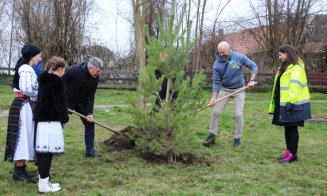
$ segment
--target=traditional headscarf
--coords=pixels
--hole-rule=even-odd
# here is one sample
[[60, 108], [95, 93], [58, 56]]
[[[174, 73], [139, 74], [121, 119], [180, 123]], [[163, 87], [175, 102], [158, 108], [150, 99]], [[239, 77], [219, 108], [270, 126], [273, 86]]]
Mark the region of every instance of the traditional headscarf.
[[26, 64], [35, 56], [41, 53], [41, 49], [35, 45], [31, 44], [27, 44], [26, 46], [25, 44], [21, 50], [22, 58], [20, 58], [15, 67], [15, 71], [18, 71], [19, 67], [24, 64]]
[[41, 53], [41, 49], [38, 47], [32, 44], [27, 44], [26, 46], [25, 44], [21, 50], [22, 57], [18, 60], [14, 69], [15, 72], [13, 80], [13, 88], [19, 89], [19, 76], [18, 71], [20, 67], [24, 64], [27, 64], [32, 58], [40, 53]]

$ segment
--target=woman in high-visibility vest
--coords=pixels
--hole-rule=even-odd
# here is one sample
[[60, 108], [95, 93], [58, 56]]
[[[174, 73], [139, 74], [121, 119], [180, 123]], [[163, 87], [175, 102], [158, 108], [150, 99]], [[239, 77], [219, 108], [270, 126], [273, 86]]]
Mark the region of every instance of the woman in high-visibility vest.
[[269, 105], [269, 113], [274, 115], [273, 116], [272, 124], [280, 126], [284, 126], [285, 132], [286, 149], [284, 153], [277, 158], [282, 163], [290, 163], [297, 160], [297, 153], [299, 136], [298, 131], [298, 126], [304, 126], [304, 121], [311, 118], [310, 97], [304, 63], [299, 54], [298, 50], [291, 46], [286, 44], [279, 48], [279, 59], [281, 64], [275, 77], [273, 88]]

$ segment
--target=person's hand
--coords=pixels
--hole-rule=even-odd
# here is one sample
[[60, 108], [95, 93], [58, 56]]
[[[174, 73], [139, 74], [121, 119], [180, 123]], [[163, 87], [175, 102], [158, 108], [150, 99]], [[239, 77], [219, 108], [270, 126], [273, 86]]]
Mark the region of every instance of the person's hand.
[[288, 102], [287, 104], [286, 102], [286, 111], [289, 113], [293, 111], [294, 109], [294, 104], [292, 104]]
[[256, 81], [253, 80], [249, 81], [249, 83], [247, 85], [249, 88], [250, 89], [254, 87], [257, 83]]
[[211, 107], [215, 105], [216, 104], [215, 101], [216, 103], [216, 98], [214, 97], [213, 96], [208, 104], [209, 107]]
[[87, 121], [90, 123], [92, 123], [94, 119], [93, 116], [94, 115], [87, 115]]

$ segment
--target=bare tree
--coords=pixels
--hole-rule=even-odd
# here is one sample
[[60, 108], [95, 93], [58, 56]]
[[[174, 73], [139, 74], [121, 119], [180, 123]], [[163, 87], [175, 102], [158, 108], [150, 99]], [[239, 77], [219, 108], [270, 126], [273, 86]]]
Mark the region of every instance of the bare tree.
[[[13, 28], [14, 24], [15, 12], [14, 7], [15, 9], [15, 4], [16, 0], [13, 1], [12, 11], [11, 20], [10, 18], [11, 22], [11, 27], [10, 36], [9, 51], [8, 63], [8, 67], [9, 69], [11, 68], [12, 56], [13, 36], [14, 32]], [[8, 74], [10, 74], [10, 70], [8, 70]]]
[[[195, 29], [195, 33], [194, 38], [197, 39], [198, 35], [199, 24], [200, 16], [200, 8], [201, 0], [198, 0], [196, 5], [197, 9], [196, 14]], [[197, 63], [197, 59], [198, 53], [199, 53], [197, 49], [199, 44], [200, 43], [196, 43], [194, 57], [193, 55], [192, 64], [192, 73], [198, 72], [196, 71]]]
[[[282, 43], [288, 43], [296, 47], [302, 47], [308, 38], [306, 33], [309, 29], [310, 16], [324, 9], [323, 7], [318, 8], [313, 8], [322, 2], [318, 0], [289, 0], [285, 1], [279, 0], [259, 0], [259, 6], [257, 6], [250, 0], [250, 4], [252, 11], [251, 19], [244, 18], [235, 23], [248, 31], [250, 31], [259, 45], [263, 46], [267, 53], [271, 58], [271, 64], [274, 65], [278, 62], [278, 58], [277, 54], [278, 48]], [[258, 26], [262, 28], [251, 29], [255, 26]]]
[[212, 25], [212, 32], [211, 36], [213, 37], [216, 36], [216, 31], [218, 20], [226, 6], [232, 1], [230, 0], [229, 0], [224, 4], [221, 3], [224, 1], [219, 1], [216, 11], [215, 16], [215, 18]]
[[[144, 31], [146, 25], [149, 27], [149, 32], [152, 37], [158, 38], [159, 34], [159, 28], [157, 22], [158, 14], [159, 16], [159, 21], [163, 21], [163, 15], [162, 11], [166, 3], [166, 0], [132, 0], [133, 13], [134, 19], [135, 37], [136, 59], [136, 63], [138, 66], [138, 71], [144, 68], [146, 64], [146, 53], [144, 45], [147, 41]], [[139, 103], [141, 107], [145, 107], [145, 101], [143, 96], [139, 96]]]
[[[220, 1], [217, 7], [214, 21], [212, 25], [212, 31], [206, 33], [211, 35], [212, 36], [208, 36], [206, 41], [206, 45], [203, 45], [203, 41], [205, 37], [205, 33], [203, 23], [205, 15], [206, 0], [202, 2], [202, 8], [201, 15], [199, 15], [200, 13], [198, 8], [197, 16], [198, 16], [200, 20], [197, 19], [196, 25], [199, 21], [199, 26], [195, 28], [195, 33], [196, 37], [198, 40], [197, 44], [191, 55], [191, 62], [192, 68], [187, 70], [194, 73], [198, 72], [198, 71], [203, 68], [207, 69], [209, 68], [211, 69], [212, 62], [213, 62], [215, 58], [215, 54], [217, 43], [219, 38], [216, 38], [217, 31], [216, 28], [218, 22], [219, 16], [220, 16], [222, 12], [230, 2], [232, 0], [229, 0], [224, 3]], [[197, 35], [198, 30], [199, 31], [199, 35]], [[201, 1], [198, 1], [198, 3], [201, 3]], [[200, 64], [201, 61], [201, 66]]]
[[[144, 8], [145, 6], [143, 1], [141, 0], [132, 0], [133, 12], [134, 19], [135, 35], [136, 55], [136, 60], [138, 67], [139, 70], [144, 69], [145, 65], [145, 53], [144, 44], [145, 36], [144, 32], [145, 22], [145, 13]], [[145, 99], [143, 95], [139, 95], [139, 106], [141, 107], [145, 107]]]
[[[200, 19], [199, 23], [200, 21], [199, 28], [199, 36], [198, 45], [202, 46], [203, 34], [203, 23], [205, 11], [206, 4], [206, 0], [204, 0], [202, 6], [202, 10]], [[198, 73], [200, 69], [200, 50], [197, 49], [196, 51], [196, 55], [195, 72]]]
[[26, 43], [34, 43], [38, 45], [42, 48], [45, 59], [46, 59], [53, 55], [59, 55], [63, 57], [71, 64], [75, 63], [81, 60], [81, 55], [83, 48], [83, 43], [85, 36], [86, 23], [88, 15], [89, 15], [93, 4], [93, 0], [55, 0], [57, 1], [47, 0], [40, 1], [36, 0], [17, 0], [15, 7], [17, 12], [16, 19], [18, 22], [17, 26], [20, 26], [22, 30], [17, 32], [19, 37]]
[[[9, 68], [10, 68], [11, 56], [11, 43], [10, 45], [11, 39], [7, 41], [6, 36], [7, 38], [5, 30], [7, 26], [9, 26], [10, 21], [9, 21], [7, 17], [10, 14], [7, 14], [10, 8], [10, 7], [6, 5], [8, 4], [7, 0], [0, 0], [0, 41], [1, 46], [0, 51], [0, 52], [2, 55], [2, 60], [5, 61]], [[9, 43], [9, 52], [8, 50], [8, 41]], [[7, 60], [7, 54], [9, 53], [8, 58]], [[8, 75], [10, 73], [9, 69], [8, 71]]]
[[82, 54], [83, 60], [84, 61], [86, 62], [90, 57], [94, 56], [98, 57], [103, 61], [104, 65], [104, 69], [109, 69], [115, 59], [115, 54], [111, 50], [104, 46], [97, 44], [93, 44], [89, 45], [83, 46]]
[[145, 12], [145, 23], [149, 28], [150, 34], [153, 38], [154, 37], [158, 38], [159, 32], [159, 30], [156, 18], [159, 16], [159, 19], [162, 23], [163, 17], [163, 8], [164, 8], [167, 1], [165, 0], [147, 0], [149, 1], [145, 1], [144, 4], [146, 9], [144, 10]]
[[142, 0], [132, 0], [133, 11], [134, 19], [135, 34], [136, 52], [136, 58], [139, 68], [141, 68], [145, 66], [145, 60], [144, 41], [145, 36], [144, 32], [145, 20], [145, 16], [142, 7]]

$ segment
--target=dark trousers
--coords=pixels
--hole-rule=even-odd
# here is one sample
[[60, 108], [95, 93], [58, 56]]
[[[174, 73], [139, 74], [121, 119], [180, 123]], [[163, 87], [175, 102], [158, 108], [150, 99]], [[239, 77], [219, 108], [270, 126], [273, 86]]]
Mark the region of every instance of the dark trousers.
[[50, 173], [51, 164], [52, 160], [52, 156], [54, 155], [50, 154], [43, 154], [39, 153], [38, 155], [37, 153], [38, 161], [38, 170], [39, 174], [42, 179], [49, 177]]
[[298, 128], [297, 126], [285, 126], [285, 139], [287, 148], [293, 155], [297, 155], [298, 143], [299, 139]]
[[86, 152], [91, 152], [94, 148], [94, 142], [95, 134], [94, 129], [95, 131], [95, 125], [94, 123], [90, 123], [86, 120], [82, 118], [81, 119], [81, 120], [84, 126], [85, 130], [84, 137], [86, 149]]

